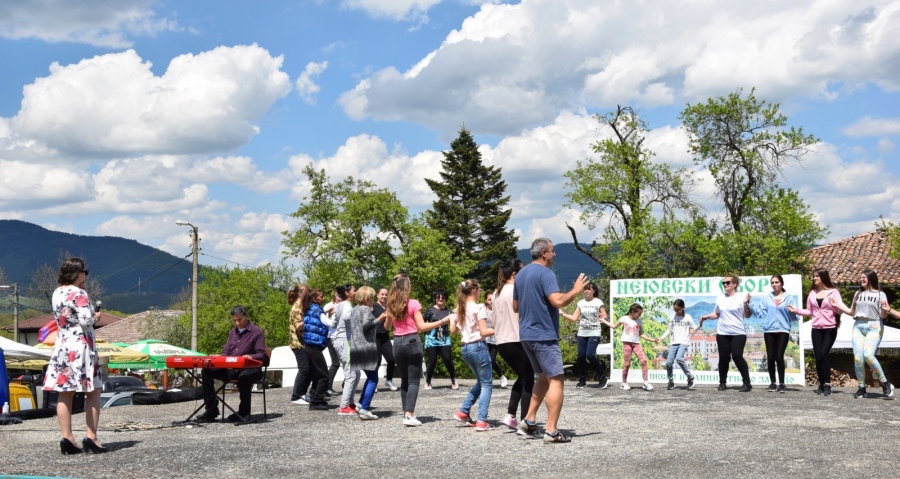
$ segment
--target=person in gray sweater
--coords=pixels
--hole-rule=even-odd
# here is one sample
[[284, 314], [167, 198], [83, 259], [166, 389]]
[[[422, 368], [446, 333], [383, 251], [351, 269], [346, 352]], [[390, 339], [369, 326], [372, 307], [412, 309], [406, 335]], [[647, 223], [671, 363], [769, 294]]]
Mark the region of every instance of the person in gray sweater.
[[366, 378], [359, 402], [358, 417], [362, 420], [372, 420], [379, 418], [370, 411], [371, 402], [377, 386], [378, 377], [377, 372], [380, 355], [376, 339], [376, 327], [377, 321], [372, 311], [375, 295], [374, 289], [368, 286], [362, 286], [356, 293], [357, 306], [352, 309], [348, 323], [350, 357], [348, 368], [352, 371], [362, 371]]

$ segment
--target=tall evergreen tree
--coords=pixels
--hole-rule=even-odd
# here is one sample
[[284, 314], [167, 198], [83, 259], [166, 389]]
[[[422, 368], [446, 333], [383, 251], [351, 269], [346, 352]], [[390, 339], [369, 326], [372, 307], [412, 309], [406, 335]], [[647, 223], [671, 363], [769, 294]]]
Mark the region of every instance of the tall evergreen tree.
[[516, 255], [515, 241], [519, 238], [506, 226], [512, 212], [507, 207], [510, 197], [505, 195], [507, 185], [502, 178], [500, 168], [484, 165], [478, 146], [467, 128], [462, 128], [457, 139], [451, 143], [451, 150], [443, 153], [441, 181], [425, 179], [437, 198], [426, 217], [429, 227], [444, 233], [446, 240], [460, 259], [471, 259], [476, 261], [476, 267], [465, 277], [478, 279], [486, 289], [496, 284], [497, 271], [501, 262]]

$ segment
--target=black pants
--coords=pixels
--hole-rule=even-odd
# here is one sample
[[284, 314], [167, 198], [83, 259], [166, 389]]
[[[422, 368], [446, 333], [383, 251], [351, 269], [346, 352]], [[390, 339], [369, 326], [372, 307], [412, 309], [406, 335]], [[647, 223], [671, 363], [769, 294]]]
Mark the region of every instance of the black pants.
[[389, 381], [393, 379], [394, 375], [394, 371], [396, 363], [394, 357], [393, 346], [389, 334], [376, 334], [376, 345], [379, 352], [381, 353], [378, 360], [378, 366], [376, 370], [380, 368], [382, 356], [386, 362], [386, 368], [385, 379]]
[[492, 364], [492, 370], [497, 374], [498, 378], [503, 376], [502, 370], [499, 365], [497, 358], [498, 351], [497, 349], [497, 345], [492, 343], [486, 343], [488, 349]]
[[310, 405], [327, 404], [325, 397], [325, 392], [328, 387], [328, 367], [325, 360], [323, 349], [307, 345], [304, 349], [309, 360], [310, 376], [310, 380], [312, 384]]
[[587, 368], [586, 363], [589, 361], [594, 369], [598, 376], [598, 380], [602, 382], [607, 379], [606, 374], [606, 369], [604, 363], [597, 357], [596, 352], [598, 344], [601, 338], [597, 336], [577, 336], [577, 345], [576, 372], [580, 382], [586, 382], [587, 376]]
[[204, 398], [206, 414], [210, 416], [217, 415], [219, 401], [215, 394], [214, 379], [225, 381], [237, 380], [240, 402], [238, 410], [238, 414], [246, 418], [250, 415], [251, 409], [251, 393], [253, 384], [261, 380], [263, 375], [261, 368], [236, 369], [224, 369], [202, 368], [202, 378]]
[[748, 365], [743, 357], [743, 353], [747, 339], [746, 335], [727, 335], [717, 334], [716, 339], [719, 355], [719, 363], [718, 365], [720, 384], [725, 384], [727, 381], [727, 376], [730, 361], [734, 362], [740, 373], [744, 384], [750, 384], [750, 379]]
[[496, 346], [501, 357], [510, 367], [516, 373], [517, 379], [512, 386], [508, 406], [508, 414], [516, 415], [517, 407], [521, 407], [521, 419], [527, 415], [531, 400], [532, 392], [534, 384], [534, 371], [522, 345], [518, 342], [500, 344]]
[[404, 412], [410, 411], [414, 412], [417, 400], [420, 381], [422, 374], [422, 364], [423, 358], [421, 341], [417, 332], [408, 335], [395, 337], [396, 364], [398, 368], [401, 381], [400, 389], [401, 405]]
[[428, 359], [426, 366], [426, 384], [431, 384], [431, 380], [437, 363], [437, 355], [439, 352], [448, 371], [452, 382], [455, 382], [455, 370], [451, 354], [451, 346], [438, 346], [436, 347], [430, 347], [426, 348]]
[[295, 379], [291, 397], [291, 402], [299, 399], [306, 394], [310, 383], [310, 375], [309, 360], [304, 348], [292, 349], [297, 363], [298, 370]]
[[766, 348], [767, 363], [770, 380], [771, 383], [776, 383], [776, 370], [777, 372], [778, 384], [785, 384], [785, 363], [784, 356], [789, 338], [789, 333], [783, 332], [773, 332], [771, 333], [764, 333], [764, 340]]
[[831, 349], [837, 337], [837, 328], [817, 329], [813, 328], [811, 331], [811, 337], [817, 372], [820, 387], [830, 383], [831, 375], [831, 365], [829, 355]]
[[330, 356], [330, 366], [328, 367], [327, 386], [326, 390], [333, 390], [334, 379], [338, 370], [340, 369], [341, 363], [340, 357], [334, 347], [332, 339], [328, 339], [327, 345], [327, 349]]

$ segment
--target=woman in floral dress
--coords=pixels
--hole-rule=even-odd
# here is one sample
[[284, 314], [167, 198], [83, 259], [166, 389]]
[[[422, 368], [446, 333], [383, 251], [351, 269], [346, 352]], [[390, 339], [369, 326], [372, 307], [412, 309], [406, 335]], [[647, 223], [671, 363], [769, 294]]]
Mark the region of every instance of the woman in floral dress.
[[100, 395], [102, 391], [100, 364], [94, 337], [94, 310], [83, 287], [88, 272], [82, 259], [70, 257], [60, 265], [58, 285], [52, 296], [52, 306], [58, 327], [58, 335], [47, 370], [44, 382], [44, 391], [58, 391], [57, 415], [62, 435], [60, 447], [62, 454], [81, 453], [82, 449], [76, 446], [71, 425], [71, 413], [73, 398], [76, 392], [86, 393], [85, 414], [87, 434], [82, 443], [85, 452], [101, 453], [107, 451], [100, 444], [97, 438], [100, 404]]

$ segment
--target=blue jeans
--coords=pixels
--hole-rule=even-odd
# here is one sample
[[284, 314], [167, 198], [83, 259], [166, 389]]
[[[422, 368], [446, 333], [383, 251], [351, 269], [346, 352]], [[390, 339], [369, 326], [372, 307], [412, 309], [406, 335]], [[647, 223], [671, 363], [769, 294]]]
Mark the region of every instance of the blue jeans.
[[378, 379], [378, 375], [377, 371], [363, 371], [366, 377], [366, 380], [363, 386], [359, 402], [360, 410], [370, 410], [370, 406], [377, 387]]
[[492, 393], [492, 363], [487, 346], [482, 340], [474, 343], [464, 344], [461, 350], [463, 359], [477, 377], [477, 381], [470, 391], [459, 410], [468, 415], [475, 402], [479, 401], [477, 420], [486, 422]]
[[684, 355], [688, 348], [689, 344], [678, 344], [676, 345], [670, 345], [666, 363], [666, 368], [669, 382], [674, 380], [673, 363], [677, 362], [678, 366], [680, 367], [687, 377], [693, 377], [688, 364], [684, 360]]
[[598, 336], [577, 336], [577, 350], [576, 371], [580, 381], [586, 382], [586, 364], [589, 360], [598, 376], [598, 378], [601, 382], [606, 379], [605, 368], [601, 368], [601, 363], [596, 354], [597, 347], [601, 338]]

